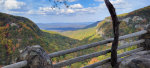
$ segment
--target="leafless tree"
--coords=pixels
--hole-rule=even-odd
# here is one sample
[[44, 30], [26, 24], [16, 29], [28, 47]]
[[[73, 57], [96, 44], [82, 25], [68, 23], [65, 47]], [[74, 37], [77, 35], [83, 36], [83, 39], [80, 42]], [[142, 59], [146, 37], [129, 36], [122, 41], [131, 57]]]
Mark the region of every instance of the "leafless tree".
[[120, 23], [116, 14], [115, 8], [114, 7], [110, 2], [109, 0], [105, 0], [105, 3], [111, 15], [111, 16], [113, 23], [113, 30], [114, 36], [114, 40], [112, 44], [111, 53], [111, 64], [113, 68], [120, 68], [118, 67], [117, 58], [117, 51], [118, 45], [119, 31], [119, 25]]

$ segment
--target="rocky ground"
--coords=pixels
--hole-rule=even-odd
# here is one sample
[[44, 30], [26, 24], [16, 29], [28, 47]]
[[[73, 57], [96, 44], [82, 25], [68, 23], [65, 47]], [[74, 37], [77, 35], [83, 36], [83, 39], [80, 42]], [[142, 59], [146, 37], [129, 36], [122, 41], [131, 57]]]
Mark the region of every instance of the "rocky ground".
[[[123, 59], [119, 65], [119, 68], [150, 68], [150, 50], [147, 51], [142, 51], [135, 53], [130, 56], [126, 58], [124, 58], [124, 61]], [[112, 68], [110, 63], [107, 63], [107, 64], [97, 67], [98, 68]]]

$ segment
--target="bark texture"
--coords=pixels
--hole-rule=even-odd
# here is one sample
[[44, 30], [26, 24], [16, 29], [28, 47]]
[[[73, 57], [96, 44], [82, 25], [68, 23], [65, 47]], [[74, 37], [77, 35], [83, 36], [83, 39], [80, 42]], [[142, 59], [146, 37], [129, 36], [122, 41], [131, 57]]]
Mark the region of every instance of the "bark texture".
[[116, 14], [114, 6], [111, 4], [109, 0], [105, 0], [106, 5], [111, 15], [111, 16], [113, 23], [113, 30], [114, 36], [114, 40], [112, 44], [111, 53], [111, 64], [113, 68], [118, 68], [117, 59], [117, 49], [118, 45], [119, 31], [119, 25], [120, 23]]

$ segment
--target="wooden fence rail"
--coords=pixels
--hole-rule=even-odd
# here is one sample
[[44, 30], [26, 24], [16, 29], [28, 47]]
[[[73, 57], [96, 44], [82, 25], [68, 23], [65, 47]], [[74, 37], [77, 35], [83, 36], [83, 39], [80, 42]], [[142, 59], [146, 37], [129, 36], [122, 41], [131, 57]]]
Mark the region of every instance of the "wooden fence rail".
[[[90, 44], [85, 45], [74, 48], [69, 49], [56, 52], [49, 54], [50, 59], [51, 58], [60, 56], [71, 53], [76, 52], [81, 50], [90, 48], [103, 45], [104, 44], [106, 44], [111, 42], [115, 39], [114, 38], [110, 38], [110, 39], [105, 40], [98, 42], [97, 42]], [[98, 57], [98, 56], [106, 54], [111, 52], [111, 49], [106, 49], [108, 50], [93, 53], [77, 57], [71, 59], [56, 63], [57, 64], [53, 64], [53, 67], [55, 68], [59, 68], [65, 66], [70, 65], [77, 62], [83, 61], [87, 59], [93, 58], [94, 57]], [[122, 36], [119, 37], [119, 40], [123, 40], [129, 38], [138, 36], [148, 33], [148, 32], [147, 30], [144, 30], [130, 34]], [[25, 59], [24, 61], [18, 62], [14, 64], [8, 65], [1, 68], [19, 68], [23, 67], [27, 65], [27, 61]], [[142, 43], [146, 40], [142, 39], [140, 40], [139, 40], [129, 43], [127, 43], [123, 45], [119, 46], [117, 50], [123, 49], [128, 47]], [[110, 62], [110, 58], [103, 60], [99, 62], [95, 63], [94, 64], [83, 67], [84, 68], [89, 68], [96, 67], [103, 64], [107, 62]], [[138, 48], [132, 51], [126, 52], [120, 55], [118, 55], [118, 59], [119, 58], [123, 56], [127, 55], [132, 52], [136, 52], [141, 50], [144, 48]]]
[[[107, 63], [111, 61], [109, 60], [112, 58], [108, 58], [99, 62], [97, 62], [93, 64], [83, 67], [81, 68], [94, 68]], [[142, 46], [141, 48], [139, 48], [126, 52], [122, 54], [118, 55], [118, 58], [124, 57], [124, 56], [132, 54], [143, 50]], [[120, 61], [119, 60], [119, 62], [120, 62]]]
[[19, 62], [9, 65], [2, 67], [3, 68], [21, 68], [26, 66], [27, 65], [27, 61], [25, 60], [20, 62]]
[[[51, 57], [56, 57], [60, 56], [71, 53], [76, 52], [81, 50], [90, 48], [95, 47], [99, 45], [101, 45], [106, 44], [111, 42], [115, 39], [114, 38], [110, 38], [110, 39], [105, 40], [98, 42], [97, 42], [90, 44], [79, 46], [75, 48], [67, 49], [69, 50], [64, 50], [56, 52], [49, 54], [50, 57], [53, 58]], [[145, 30], [144, 30], [130, 34], [122, 36], [119, 37], [119, 40], [121, 40], [133, 37], [143, 35], [141, 34], [145, 34], [149, 31]]]
[[[58, 64], [54, 64], [54, 68], [57, 68], [65, 66], [70, 65], [77, 62], [83, 61], [87, 59], [93, 58], [94, 57], [98, 57], [98, 56], [106, 54], [111, 52], [111, 49], [107, 49], [107, 50], [93, 53], [91, 54], [81, 56], [71, 59], [57, 63]], [[133, 42], [129, 43], [119, 46], [117, 50], [123, 49], [131, 46], [139, 44], [144, 42], [144, 40], [140, 40]]]

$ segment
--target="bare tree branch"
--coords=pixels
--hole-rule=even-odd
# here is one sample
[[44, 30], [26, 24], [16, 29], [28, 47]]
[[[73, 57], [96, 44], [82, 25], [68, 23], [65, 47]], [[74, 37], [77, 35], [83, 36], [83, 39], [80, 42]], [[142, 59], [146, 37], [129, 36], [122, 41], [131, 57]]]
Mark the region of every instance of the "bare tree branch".
[[68, 9], [69, 5], [67, 4], [68, 0], [49, 0], [50, 4], [51, 2], [52, 8], [60, 8], [60, 4], [61, 6], [62, 4], [66, 6]]
[[113, 68], [120, 68], [118, 67], [117, 58], [117, 51], [118, 45], [119, 31], [119, 25], [120, 23], [116, 14], [115, 8], [114, 7], [110, 2], [109, 0], [105, 0], [106, 5], [111, 15], [111, 16], [113, 23], [113, 30], [114, 36], [114, 40], [112, 44], [111, 53], [111, 64]]

